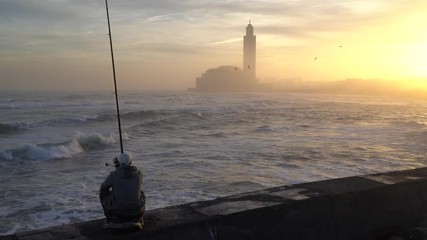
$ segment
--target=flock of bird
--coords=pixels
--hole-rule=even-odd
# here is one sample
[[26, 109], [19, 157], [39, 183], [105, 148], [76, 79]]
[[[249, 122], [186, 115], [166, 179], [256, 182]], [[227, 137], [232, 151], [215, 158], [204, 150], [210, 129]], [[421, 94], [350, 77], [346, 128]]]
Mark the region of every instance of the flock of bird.
[[[318, 58], [319, 57], [315, 57], [314, 60], [317, 60]], [[338, 46], [341, 48], [342, 48], [342, 45]]]

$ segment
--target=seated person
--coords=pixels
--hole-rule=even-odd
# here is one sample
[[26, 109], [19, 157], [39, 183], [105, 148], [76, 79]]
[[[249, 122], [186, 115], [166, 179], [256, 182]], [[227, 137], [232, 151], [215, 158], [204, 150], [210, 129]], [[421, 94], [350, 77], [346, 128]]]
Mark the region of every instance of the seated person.
[[100, 187], [99, 197], [108, 223], [113, 220], [136, 221], [142, 221], [142, 216], [145, 210], [145, 195], [143, 191], [143, 176], [140, 170], [130, 164], [132, 164], [132, 156], [127, 153], [122, 153], [119, 157], [116, 163], [116, 169], [109, 174]]

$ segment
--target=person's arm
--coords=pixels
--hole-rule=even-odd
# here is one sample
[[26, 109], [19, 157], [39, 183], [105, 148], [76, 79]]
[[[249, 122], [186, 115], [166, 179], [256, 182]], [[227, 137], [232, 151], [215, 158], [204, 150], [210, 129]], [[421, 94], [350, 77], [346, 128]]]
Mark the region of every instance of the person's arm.
[[112, 176], [112, 172], [111, 172], [104, 181], [101, 185], [100, 188], [99, 194], [99, 198], [102, 199], [109, 194], [110, 190], [110, 187], [111, 189], [113, 185]]

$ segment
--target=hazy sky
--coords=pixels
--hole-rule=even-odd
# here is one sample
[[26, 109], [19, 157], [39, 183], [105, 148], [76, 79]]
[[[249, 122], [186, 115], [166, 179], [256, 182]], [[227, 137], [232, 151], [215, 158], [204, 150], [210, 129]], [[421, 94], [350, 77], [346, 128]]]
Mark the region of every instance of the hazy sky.
[[[427, 77], [427, 0], [208, 0], [109, 0], [109, 6], [119, 90], [184, 89], [195, 86], [195, 78], [208, 69], [224, 65], [242, 66], [242, 43], [246, 25], [251, 18], [257, 37], [257, 74], [260, 79], [271, 77], [279, 78], [301, 77], [306, 80], [340, 80], [346, 78], [375, 78], [400, 79], [408, 77]], [[0, 90], [14, 89], [79, 90], [113, 89], [108, 33], [104, 0], [0, 0]]]

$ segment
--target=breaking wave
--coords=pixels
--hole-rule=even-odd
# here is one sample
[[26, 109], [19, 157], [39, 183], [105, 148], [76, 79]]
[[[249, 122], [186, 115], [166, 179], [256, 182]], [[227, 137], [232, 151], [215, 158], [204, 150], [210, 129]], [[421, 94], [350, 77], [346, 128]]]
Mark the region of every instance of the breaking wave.
[[[53, 159], [70, 158], [75, 155], [80, 153], [103, 149], [110, 145], [118, 142], [119, 138], [118, 134], [109, 134], [107, 137], [98, 133], [78, 133], [70, 140], [62, 143], [50, 144], [25, 144], [16, 148], [10, 149], [0, 150], [0, 160], [12, 160], [16, 159], [25, 160], [46, 160]], [[126, 139], [128, 138], [126, 132], [123, 137]]]

